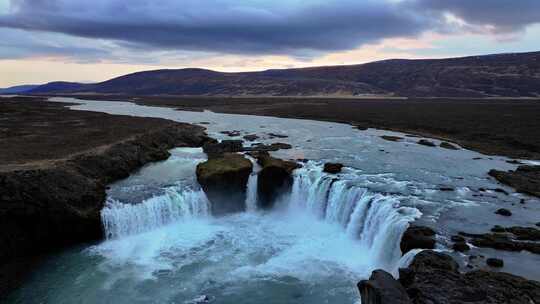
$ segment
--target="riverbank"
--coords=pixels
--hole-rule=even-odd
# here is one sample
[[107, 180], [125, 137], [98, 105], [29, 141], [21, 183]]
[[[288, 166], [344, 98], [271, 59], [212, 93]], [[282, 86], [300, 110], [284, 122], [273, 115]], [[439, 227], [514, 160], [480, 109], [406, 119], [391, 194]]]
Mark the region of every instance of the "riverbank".
[[540, 99], [504, 99], [444, 98], [374, 99], [294, 97], [241, 98], [223, 97], [175, 97], [99, 95], [83, 96], [77, 98], [96, 100], [130, 101], [142, 105], [171, 107], [183, 110], [200, 111], [207, 109], [215, 112], [224, 113], [270, 116], [286, 118], [296, 118], [348, 123], [363, 128], [376, 128], [403, 132], [428, 137], [444, 139], [457, 143], [463, 147], [489, 155], [503, 155], [511, 158], [540, 159], [540, 119]]
[[3, 118], [0, 122], [0, 193], [0, 229], [5, 232], [0, 238], [0, 282], [0, 295], [16, 287], [27, 272], [16, 265], [24, 265], [26, 257], [33, 261], [37, 257], [66, 246], [101, 239], [103, 235], [100, 214], [105, 200], [107, 184], [126, 177], [135, 170], [148, 163], [168, 158], [170, 149], [174, 147], [198, 147], [208, 140], [203, 128], [161, 119], [132, 117], [91, 112], [69, 110], [59, 103], [51, 103], [35, 98], [17, 98], [13, 99], [0, 99], [0, 112]]
[[[91, 95], [77, 96], [82, 99], [124, 101], [130, 101], [141, 105], [173, 107], [179, 110], [198, 111], [209, 110], [220, 113], [240, 114], [304, 119], [348, 123], [361, 129], [374, 128], [409, 133], [415, 136], [435, 138], [456, 143], [465, 148], [489, 155], [500, 155], [518, 159], [540, 159], [540, 103], [540, 99], [522, 98], [509, 99], [487, 98], [483, 99], [465, 98], [379, 98], [375, 99], [364, 98], [268, 97], [253, 98], [249, 97], [199, 97]], [[514, 172], [502, 172], [495, 177], [502, 183], [509, 185], [521, 192], [536, 196], [540, 191], [540, 181], [536, 176], [525, 178], [517, 178]], [[503, 175], [512, 176], [511, 183], [508, 178], [498, 178]], [[535, 171], [540, 171], [540, 167], [536, 167]]]

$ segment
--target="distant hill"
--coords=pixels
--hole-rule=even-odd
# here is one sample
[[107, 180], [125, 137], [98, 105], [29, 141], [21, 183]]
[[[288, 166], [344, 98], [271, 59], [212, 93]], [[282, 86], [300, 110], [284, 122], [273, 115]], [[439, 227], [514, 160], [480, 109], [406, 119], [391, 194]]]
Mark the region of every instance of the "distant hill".
[[85, 91], [85, 88], [89, 85], [78, 83], [71, 82], [55, 81], [57, 82], [52, 82], [39, 86], [28, 91], [27, 93], [32, 93], [30, 94], [39, 93], [72, 92], [80, 92]]
[[436, 97], [489, 97], [493, 96], [514, 97], [540, 97], [540, 52], [530, 52], [443, 59], [406, 60], [400, 59], [387, 60], [357, 65], [317, 67], [296, 69], [270, 70], [259, 72], [225, 73], [201, 69], [156, 70], [135, 73], [94, 84], [85, 84], [58, 82], [46, 84], [29, 91], [37, 94], [96, 93], [140, 95], [182, 95], [241, 96], [250, 95], [281, 96], [331, 96], [382, 95]]
[[40, 86], [41, 85], [20, 85], [18, 86], [14, 86], [6, 88], [0, 89], [0, 94], [15, 94], [27, 92]]

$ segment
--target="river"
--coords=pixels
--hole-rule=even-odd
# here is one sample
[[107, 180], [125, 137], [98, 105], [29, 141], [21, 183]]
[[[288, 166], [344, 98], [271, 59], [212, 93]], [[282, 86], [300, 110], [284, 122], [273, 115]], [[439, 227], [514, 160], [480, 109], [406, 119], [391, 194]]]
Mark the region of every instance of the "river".
[[[397, 274], [397, 269], [410, 261], [412, 253], [401, 258], [399, 242], [404, 231], [412, 221], [433, 227], [438, 233], [438, 250], [446, 250], [451, 236], [459, 231], [486, 232], [495, 224], [506, 226], [535, 224], [540, 214], [540, 203], [498, 184], [486, 174], [491, 169], [512, 170], [517, 166], [507, 163], [505, 157], [489, 157], [466, 149], [453, 150], [417, 145], [418, 139], [401, 133], [372, 129], [361, 131], [346, 124], [294, 119], [200, 112], [176, 111], [170, 108], [150, 107], [124, 102], [90, 101], [54, 97], [52, 101], [77, 103], [72, 109], [138, 116], [157, 117], [203, 125], [210, 136], [219, 139], [232, 139], [220, 131], [239, 130], [241, 135], [257, 134], [261, 143], [285, 142], [293, 145], [292, 149], [273, 152], [274, 156], [286, 159], [308, 159], [301, 169], [295, 170], [292, 191], [283, 194], [272, 211], [263, 211], [256, 208], [256, 172], [249, 178], [247, 212], [214, 218], [210, 213], [210, 203], [196, 181], [195, 170], [197, 164], [206, 160], [206, 155], [199, 148], [176, 148], [168, 160], [148, 165], [126, 179], [111, 185], [102, 217], [107, 239], [99, 244], [81, 245], [50, 258], [23, 287], [9, 298], [9, 303], [207, 303], [359, 303], [359, 295], [355, 285], [359, 280], [367, 278], [374, 269], [381, 268]], [[540, 274], [526, 265], [540, 265], [540, 257], [526, 252], [502, 253], [487, 249], [473, 248], [472, 253], [505, 257], [505, 271], [539, 280]], [[338, 176], [322, 173], [324, 162], [339, 162], [346, 166]], [[530, 202], [525, 206], [512, 208], [513, 216], [506, 218], [494, 214], [494, 210], [518, 204], [523, 197]], [[511, 194], [488, 191], [489, 195], [477, 196], [479, 188], [491, 189], [502, 188]], [[380, 135], [402, 136], [402, 141], [394, 142], [383, 140]], [[287, 138], [274, 138], [271, 133], [283, 134]], [[440, 191], [451, 187], [454, 191]]]

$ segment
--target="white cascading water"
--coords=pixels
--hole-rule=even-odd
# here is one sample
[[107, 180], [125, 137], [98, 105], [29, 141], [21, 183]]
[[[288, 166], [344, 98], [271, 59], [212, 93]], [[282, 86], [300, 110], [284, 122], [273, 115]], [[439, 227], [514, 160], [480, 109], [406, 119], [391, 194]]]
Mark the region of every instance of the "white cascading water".
[[290, 208], [298, 210], [308, 210], [319, 219], [341, 225], [349, 236], [358, 240], [370, 255], [374, 264], [389, 270], [399, 261], [401, 255], [399, 245], [402, 234], [407, 228], [410, 222], [419, 217], [421, 213], [415, 208], [401, 206], [397, 197], [373, 193], [350, 180], [340, 180], [336, 176], [323, 173], [320, 166], [309, 165], [295, 171], [293, 185], [288, 204]]
[[257, 195], [258, 187], [257, 189], [258, 179], [258, 174], [256, 173], [252, 173], [249, 177], [247, 186], [246, 201], [246, 210], [249, 212], [253, 212], [257, 210], [257, 199], [258, 199]]
[[261, 168], [255, 159], [247, 155], [245, 156], [253, 163], [253, 168], [252, 172], [249, 177], [246, 192], [246, 200], [245, 202], [247, 212], [254, 212], [257, 210], [258, 190], [258, 174]]
[[[291, 192], [285, 202], [292, 212], [303, 212], [307, 210], [318, 219], [341, 226], [349, 237], [358, 241], [374, 264], [385, 269], [391, 269], [400, 260], [399, 240], [410, 222], [421, 215], [417, 209], [401, 206], [397, 197], [371, 192], [353, 180], [340, 178], [322, 172], [321, 166], [311, 162], [294, 172], [294, 180]], [[188, 218], [195, 218], [209, 215], [210, 203], [202, 190], [181, 189], [177, 187], [166, 188], [165, 194], [148, 199], [139, 204], [126, 204], [115, 200], [109, 199], [101, 214], [107, 239], [113, 239], [148, 231]], [[246, 206], [249, 213], [257, 210], [257, 187], [259, 167], [255, 160], [251, 159], [255, 167], [249, 178], [247, 187]]]
[[109, 199], [101, 213], [102, 220], [107, 239], [113, 239], [152, 230], [185, 218], [209, 216], [210, 204], [205, 194], [202, 190], [181, 189], [180, 187], [171, 187], [166, 189], [164, 194], [150, 198], [138, 204], [123, 203], [117, 200]]

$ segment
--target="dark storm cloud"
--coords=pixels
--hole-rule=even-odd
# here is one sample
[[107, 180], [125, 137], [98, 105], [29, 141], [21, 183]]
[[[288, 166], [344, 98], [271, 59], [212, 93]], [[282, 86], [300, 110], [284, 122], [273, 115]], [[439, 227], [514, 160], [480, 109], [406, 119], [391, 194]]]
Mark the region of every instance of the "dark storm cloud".
[[110, 39], [123, 42], [124, 46], [148, 46], [171, 49], [200, 50], [233, 53], [257, 53], [288, 54], [306, 50], [329, 51], [351, 49], [361, 44], [388, 37], [404, 36], [417, 34], [429, 26], [430, 21], [412, 13], [404, 13], [397, 4], [390, 4], [379, 1], [340, 0], [331, 2], [303, 1], [275, 1], [270, 4], [260, 1], [157, 1], [135, 0], [127, 1], [19, 0], [12, 2], [12, 13], [0, 18], [0, 26], [20, 29], [61, 33], [80, 37]]
[[96, 47], [90, 43], [81, 43], [81, 39], [66, 37], [63, 39], [58, 39], [55, 35], [46, 33], [40, 34], [29, 33], [18, 29], [4, 29], [0, 28], [0, 59], [16, 59], [40, 56], [68, 57], [72, 58], [75, 53], [77, 61], [82, 62], [87, 62], [98, 61], [102, 58], [110, 56], [110, 52], [104, 48]]
[[362, 0], [309, 1], [303, 0], [276, 0], [272, 1], [254, 0], [164, 0], [158, 1], [142, 0], [12, 0], [10, 12], [0, 16], [0, 27], [38, 32], [59, 33], [72, 36], [114, 41], [118, 47], [136, 52], [142, 49], [207, 51], [219, 53], [252, 54], [283, 54], [301, 57], [311, 57], [319, 53], [351, 49], [367, 43], [390, 37], [413, 36], [427, 30], [445, 30], [443, 13], [452, 13], [471, 24], [484, 25], [489, 24], [501, 31], [513, 31], [539, 21], [540, 0], [443, 0], [406, 0], [402, 1]]

